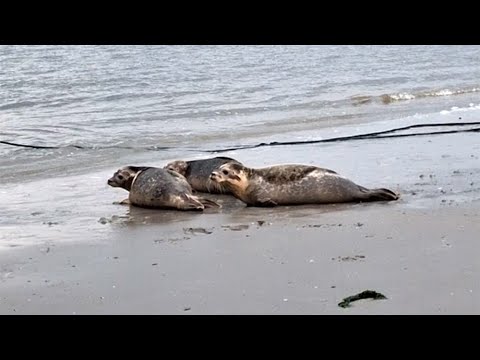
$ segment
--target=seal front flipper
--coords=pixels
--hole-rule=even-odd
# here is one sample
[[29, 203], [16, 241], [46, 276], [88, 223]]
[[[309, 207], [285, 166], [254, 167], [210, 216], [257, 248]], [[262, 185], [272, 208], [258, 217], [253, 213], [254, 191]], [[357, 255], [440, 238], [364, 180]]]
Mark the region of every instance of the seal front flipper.
[[268, 198], [266, 199], [258, 199], [253, 206], [262, 207], [273, 207], [278, 206], [278, 203]]
[[180, 197], [181, 201], [178, 204], [178, 208], [182, 210], [198, 210], [203, 211], [205, 207], [196, 197], [188, 194], [182, 194]]
[[211, 200], [201, 197], [197, 197], [197, 200], [199, 200], [205, 208], [221, 208], [221, 205]]
[[118, 203], [121, 205], [130, 205], [131, 203], [129, 199], [127, 199], [129, 198], [125, 199]]

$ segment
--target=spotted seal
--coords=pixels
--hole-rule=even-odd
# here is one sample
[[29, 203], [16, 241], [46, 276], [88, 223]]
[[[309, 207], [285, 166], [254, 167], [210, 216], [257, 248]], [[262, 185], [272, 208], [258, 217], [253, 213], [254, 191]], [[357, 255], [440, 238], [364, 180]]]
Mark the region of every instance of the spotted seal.
[[188, 210], [203, 210], [208, 207], [219, 207], [218, 203], [202, 197], [192, 195], [192, 189], [185, 177], [173, 171], [152, 167], [145, 167], [127, 166], [118, 170], [114, 174], [107, 182], [111, 187], [121, 187], [129, 192], [129, 203], [139, 207], [169, 209]]
[[256, 169], [250, 168], [237, 164], [227, 164], [221, 166], [211, 174], [211, 181], [224, 185], [233, 195], [250, 206], [266, 206], [338, 203], [351, 202], [386, 201], [397, 200], [399, 196], [390, 190], [382, 188], [376, 189], [368, 189], [359, 185], [331, 170], [307, 165], [280, 165]]

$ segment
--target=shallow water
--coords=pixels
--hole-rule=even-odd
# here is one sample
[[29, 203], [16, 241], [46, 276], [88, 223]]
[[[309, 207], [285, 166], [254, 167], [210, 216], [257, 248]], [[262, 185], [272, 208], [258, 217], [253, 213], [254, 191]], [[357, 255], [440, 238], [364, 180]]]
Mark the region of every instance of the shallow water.
[[[81, 173], [86, 169], [99, 169], [126, 162], [137, 155], [147, 152], [146, 157], [162, 160], [169, 157], [200, 156], [199, 150], [225, 148], [233, 145], [286, 140], [302, 140], [341, 134], [355, 129], [344, 130], [343, 125], [392, 121], [392, 125], [404, 125], [404, 118], [418, 114], [440, 114], [454, 107], [480, 110], [480, 46], [0, 46], [0, 140], [32, 145], [68, 147], [60, 149], [33, 150], [0, 144], [0, 165], [7, 174], [3, 181], [16, 182], [64, 173]], [[168, 147], [172, 149], [152, 151], [156, 147]], [[75, 149], [69, 145], [83, 146], [90, 149]], [[379, 124], [377, 130], [391, 125]]]

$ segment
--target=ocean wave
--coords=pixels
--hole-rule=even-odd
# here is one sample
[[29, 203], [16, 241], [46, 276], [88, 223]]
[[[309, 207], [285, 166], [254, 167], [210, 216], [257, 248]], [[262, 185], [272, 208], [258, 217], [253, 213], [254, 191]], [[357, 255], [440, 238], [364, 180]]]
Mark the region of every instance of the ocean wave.
[[383, 103], [389, 103], [394, 101], [409, 100], [415, 99], [417, 96], [413, 94], [407, 93], [396, 93], [398, 94], [383, 95], [380, 97]]
[[382, 102], [386, 104], [397, 101], [408, 100], [412, 100], [417, 98], [436, 97], [459, 95], [472, 93], [480, 91], [480, 86], [476, 87], [472, 87], [460, 89], [444, 89], [438, 90], [417, 92], [409, 93], [407, 92], [391, 94], [385, 94], [380, 96]]
[[21, 102], [10, 103], [2, 105], [0, 105], [0, 110], [4, 110], [15, 109], [25, 107], [31, 107], [37, 105], [37, 103], [36, 102], [28, 101], [19, 101]]
[[480, 92], [480, 86], [476, 86], [472, 87], [456, 89], [447, 89], [434, 90], [405, 92], [401, 92], [389, 94], [384, 94], [379, 96], [359, 95], [354, 96], [349, 98], [353, 103], [353, 105], [357, 106], [366, 104], [374, 102], [379, 102], [385, 104], [389, 104], [394, 102], [411, 100], [430, 97], [438, 97], [458, 95], [468, 94], [478, 92]]

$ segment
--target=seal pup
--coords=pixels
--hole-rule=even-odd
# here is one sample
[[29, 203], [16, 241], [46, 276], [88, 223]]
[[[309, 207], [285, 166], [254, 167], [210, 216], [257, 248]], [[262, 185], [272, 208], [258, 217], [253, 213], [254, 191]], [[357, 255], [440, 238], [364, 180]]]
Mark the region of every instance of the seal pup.
[[227, 187], [233, 195], [244, 202], [249, 206], [267, 206], [339, 203], [350, 202], [385, 201], [397, 200], [399, 196], [390, 190], [382, 188], [376, 189], [368, 189], [359, 185], [331, 170], [307, 165], [280, 165], [256, 169], [250, 168], [237, 164], [224, 164], [211, 173], [211, 180]]
[[178, 160], [167, 164], [164, 168], [178, 173], [184, 176], [188, 182], [195, 191], [217, 194], [226, 194], [231, 193], [223, 185], [211, 181], [210, 176], [212, 172], [222, 165], [228, 163], [235, 163], [241, 165], [241, 163], [234, 159], [227, 157], [216, 157], [214, 158], [188, 161]]
[[217, 203], [205, 198], [192, 195], [192, 191], [191, 187], [185, 178], [181, 175], [173, 171], [152, 167], [144, 167], [126, 166], [116, 171], [112, 177], [106, 182], [113, 187], [120, 187], [130, 192], [128, 202], [135, 206], [149, 208], [188, 210], [203, 210], [209, 207], [220, 207]]

